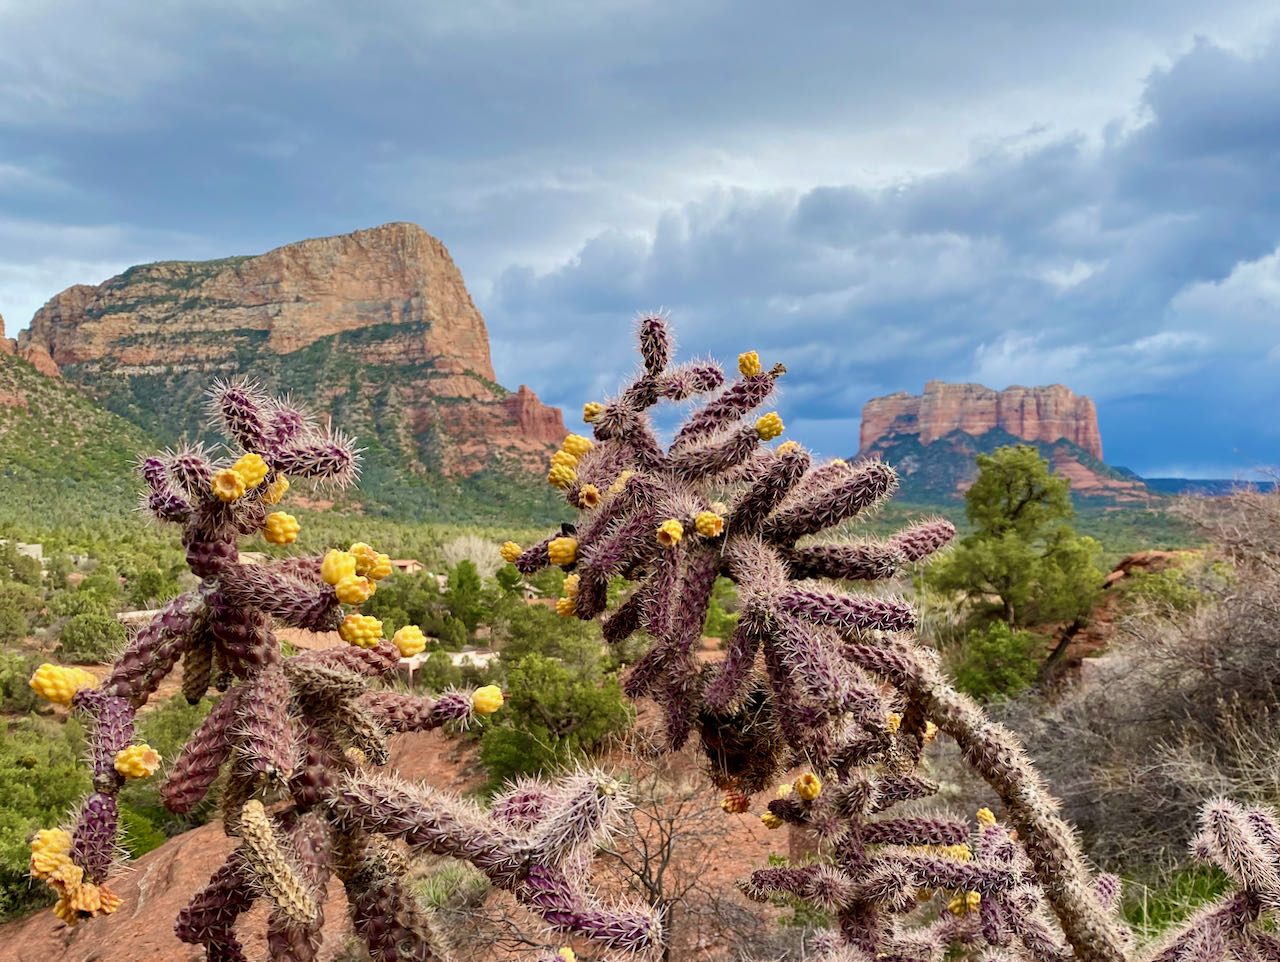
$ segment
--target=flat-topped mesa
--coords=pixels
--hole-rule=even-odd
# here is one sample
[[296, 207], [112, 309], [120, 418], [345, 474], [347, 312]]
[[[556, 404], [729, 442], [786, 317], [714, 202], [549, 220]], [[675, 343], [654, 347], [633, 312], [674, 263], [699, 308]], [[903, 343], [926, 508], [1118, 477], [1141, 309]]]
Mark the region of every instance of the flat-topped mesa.
[[544, 405], [528, 390], [513, 397], [496, 383], [485, 324], [444, 244], [415, 224], [393, 223], [343, 235], [299, 241], [259, 255], [198, 262], [169, 261], [136, 266], [97, 286], [75, 285], [50, 299], [21, 334], [16, 347], [47, 352], [67, 376], [104, 398], [129, 393], [134, 407], [150, 409], [175, 437], [197, 425], [181, 399], [214, 376], [249, 374], [272, 390], [290, 391], [318, 410], [334, 412], [349, 429], [371, 436], [375, 423], [396, 433], [443, 474], [466, 475], [501, 465], [538, 468], [566, 432], [559, 411]]
[[1001, 391], [970, 383], [950, 383], [934, 380], [926, 383], [923, 394], [918, 396], [902, 392], [872, 399], [863, 407], [859, 449], [866, 451], [879, 439], [894, 434], [918, 434], [921, 444], [928, 444], [956, 430], [977, 437], [997, 427], [1028, 441], [1054, 442], [1064, 437], [1101, 461], [1102, 451], [1095, 406], [1090, 398], [1077, 395], [1064, 385], [1032, 387], [1012, 386]]

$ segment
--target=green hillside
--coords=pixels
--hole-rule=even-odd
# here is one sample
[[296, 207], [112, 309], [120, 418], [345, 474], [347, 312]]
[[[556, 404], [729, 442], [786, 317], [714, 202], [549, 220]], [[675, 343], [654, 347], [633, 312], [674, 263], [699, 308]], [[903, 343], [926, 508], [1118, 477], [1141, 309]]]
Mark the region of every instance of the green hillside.
[[159, 443], [141, 428], [99, 407], [68, 383], [40, 374], [30, 364], [8, 355], [0, 355], [0, 522], [28, 521], [35, 515], [48, 524], [69, 523], [86, 516], [125, 516], [136, 508], [138, 487], [131, 467], [139, 455], [156, 449]]

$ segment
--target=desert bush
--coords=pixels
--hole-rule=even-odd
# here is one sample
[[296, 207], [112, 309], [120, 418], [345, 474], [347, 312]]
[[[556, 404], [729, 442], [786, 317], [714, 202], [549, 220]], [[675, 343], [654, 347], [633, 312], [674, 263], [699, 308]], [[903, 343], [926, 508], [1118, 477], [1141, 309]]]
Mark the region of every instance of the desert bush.
[[128, 637], [128, 631], [114, 618], [105, 614], [93, 612], [75, 615], [63, 627], [59, 636], [59, 644], [55, 653], [59, 660], [73, 664], [95, 664], [107, 661], [123, 647]]
[[983, 628], [971, 628], [962, 647], [952, 650], [946, 664], [959, 689], [983, 702], [1015, 696], [1034, 684], [1039, 675], [1046, 645], [1043, 637], [1028, 631], [1015, 629], [1003, 622], [995, 622]]

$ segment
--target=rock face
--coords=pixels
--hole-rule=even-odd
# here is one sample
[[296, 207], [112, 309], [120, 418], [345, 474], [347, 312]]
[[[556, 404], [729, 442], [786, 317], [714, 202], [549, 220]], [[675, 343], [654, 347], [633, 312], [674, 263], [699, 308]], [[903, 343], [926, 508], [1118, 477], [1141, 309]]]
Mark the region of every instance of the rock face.
[[1030, 388], [1015, 386], [997, 392], [978, 384], [964, 383], [954, 384], [936, 380], [927, 382], [921, 396], [901, 392], [870, 400], [863, 408], [859, 447], [866, 450], [879, 438], [893, 434], [917, 434], [924, 445], [957, 431], [977, 437], [997, 427], [1028, 441], [1054, 442], [1064, 437], [1101, 461], [1103, 456], [1094, 404], [1088, 397], [1078, 396], [1063, 385]]
[[165, 262], [135, 267], [97, 286], [74, 285], [42, 306], [17, 342], [18, 351], [45, 351], [62, 371], [119, 410], [176, 418], [170, 434], [190, 433], [193, 420], [183, 399], [216, 376], [248, 372], [271, 387], [291, 390], [357, 432], [379, 417], [378, 432], [417, 450], [430, 469], [458, 477], [495, 467], [541, 467], [549, 448], [566, 434], [559, 411], [545, 406], [527, 388], [512, 397], [495, 382], [485, 325], [444, 245], [416, 225], [396, 223], [344, 235], [301, 241], [260, 255], [201, 262]]
[[1055, 472], [1070, 479], [1075, 495], [1128, 502], [1146, 502], [1151, 494], [1136, 475], [1104, 464], [1094, 402], [1060, 385], [1030, 388], [1017, 386], [998, 392], [977, 384], [952, 384], [936, 380], [928, 382], [921, 396], [901, 392], [873, 399], [863, 407], [860, 435], [860, 457], [883, 457], [896, 467], [902, 479], [901, 494], [905, 499], [926, 502], [962, 496], [976, 476], [975, 456], [1008, 444], [1031, 443], [1038, 447]]
[[47, 376], [54, 377], [59, 376], [59, 370], [47, 351], [38, 345], [27, 345], [20, 348], [17, 340], [5, 337], [4, 317], [0, 314], [0, 355], [16, 356], [30, 363], [41, 373]]

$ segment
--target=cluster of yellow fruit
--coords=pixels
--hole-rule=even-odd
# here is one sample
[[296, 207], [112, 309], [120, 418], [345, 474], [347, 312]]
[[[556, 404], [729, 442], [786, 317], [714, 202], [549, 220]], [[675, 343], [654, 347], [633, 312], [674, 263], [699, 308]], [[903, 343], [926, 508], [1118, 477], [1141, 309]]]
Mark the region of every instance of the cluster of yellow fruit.
[[580, 586], [580, 576], [576, 574], [570, 574], [564, 579], [563, 588], [565, 596], [557, 600], [555, 607], [556, 612], [564, 617], [572, 617], [576, 612], [576, 599], [578, 595]]
[[37, 668], [29, 682], [30, 687], [39, 695], [59, 705], [70, 706], [72, 699], [78, 691], [96, 688], [98, 684], [96, 677], [83, 669], [44, 663]]
[[[895, 712], [891, 712], [887, 714], [886, 723], [887, 730], [889, 734], [895, 734], [899, 729], [902, 719], [900, 714]], [[935, 740], [938, 728], [932, 721], [926, 721], [924, 731], [922, 737], [924, 743], [929, 744]]]
[[[214, 473], [210, 486], [213, 494], [226, 504], [244, 497], [246, 493], [262, 484], [269, 472], [269, 467], [260, 455], [251, 452], [242, 455], [231, 467], [221, 469]], [[270, 544], [287, 545], [295, 542], [299, 531], [299, 525], [295, 517], [285, 512], [272, 512], [266, 516], [263, 528], [263, 536]], [[281, 474], [268, 484], [261, 494], [262, 502], [272, 505], [278, 504], [290, 487], [286, 477]]]
[[[978, 891], [955, 892], [948, 901], [947, 908], [954, 915], [961, 917], [968, 913], [977, 911], [981, 904], [981, 895]], [[909, 846], [908, 850], [943, 856], [966, 862], [972, 860], [972, 851], [966, 842], [955, 845], [925, 846]], [[996, 824], [995, 816], [990, 809], [985, 807], [977, 810], [976, 817], [979, 825], [986, 827]], [[920, 901], [928, 901], [935, 893], [930, 889], [920, 889], [915, 897]]]
[[564, 440], [561, 447], [551, 458], [547, 479], [549, 483], [558, 488], [567, 488], [577, 480], [576, 468], [579, 458], [591, 450], [595, 443], [583, 436], [571, 433]]
[[59, 895], [53, 908], [54, 914], [69, 925], [74, 925], [84, 918], [110, 914], [120, 907], [122, 900], [106, 885], [83, 881], [83, 868], [74, 863], [71, 858], [72, 840], [71, 834], [61, 829], [46, 829], [38, 831], [31, 844], [30, 874], [33, 878], [42, 879]]
[[[807, 801], [812, 801], [820, 795], [823, 787], [820, 779], [816, 774], [806, 773], [799, 776], [791, 783], [785, 783], [777, 787], [776, 793], [778, 798], [787, 798], [793, 791], [801, 798]], [[768, 829], [775, 829], [783, 825], [783, 819], [771, 812], [766, 811], [761, 817], [762, 822]]]
[[376, 583], [390, 575], [392, 569], [388, 555], [379, 553], [370, 546], [362, 542], [353, 543], [349, 550], [331, 549], [325, 554], [321, 567], [321, 576], [326, 583], [334, 586], [336, 595], [341, 602], [354, 605], [362, 603], [372, 596], [376, 588]]

